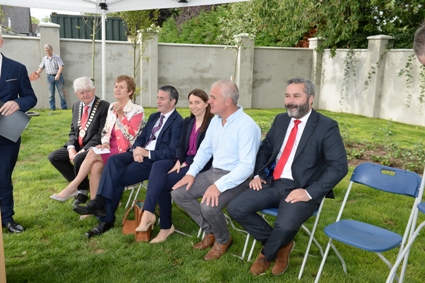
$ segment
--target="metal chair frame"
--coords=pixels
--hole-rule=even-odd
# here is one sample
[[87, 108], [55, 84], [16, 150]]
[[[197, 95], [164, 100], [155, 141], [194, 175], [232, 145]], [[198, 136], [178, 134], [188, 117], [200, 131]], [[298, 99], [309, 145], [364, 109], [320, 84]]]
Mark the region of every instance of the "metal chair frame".
[[[399, 282], [403, 282], [408, 261], [408, 259], [411, 247], [414, 242], [422, 229], [425, 227], [425, 221], [418, 225], [413, 232], [413, 227], [415, 227], [417, 221], [412, 224], [411, 234], [408, 242], [402, 251], [398, 256], [388, 276], [386, 283], [394, 282], [394, 277], [396, 276], [396, 272], [401, 262], [403, 261], [402, 269], [400, 273]], [[419, 212], [425, 214], [425, 201], [418, 204], [415, 209], [415, 213], [414, 218], [417, 220], [419, 213]], [[422, 175], [422, 179], [420, 187], [420, 191], [418, 197], [419, 200], [422, 200], [425, 188], [425, 167]]]
[[[400, 254], [411, 232], [411, 228], [416, 225], [415, 212], [415, 208], [420, 201], [418, 197], [420, 190], [421, 177], [418, 174], [404, 170], [370, 163], [364, 163], [357, 166], [352, 174], [349, 185], [335, 222], [325, 227], [324, 231], [329, 238], [323, 258], [316, 277], [315, 282], [319, 282], [320, 277], [330, 248], [334, 246], [332, 242], [334, 240], [366, 251], [375, 252], [386, 264], [391, 270], [392, 266], [386, 257], [381, 253], [400, 246]], [[341, 219], [347, 201], [354, 183], [364, 185], [367, 187], [396, 195], [404, 195], [413, 198], [413, 204], [409, 218], [403, 236], [384, 228], [355, 220]], [[340, 254], [336, 254], [340, 257]]]

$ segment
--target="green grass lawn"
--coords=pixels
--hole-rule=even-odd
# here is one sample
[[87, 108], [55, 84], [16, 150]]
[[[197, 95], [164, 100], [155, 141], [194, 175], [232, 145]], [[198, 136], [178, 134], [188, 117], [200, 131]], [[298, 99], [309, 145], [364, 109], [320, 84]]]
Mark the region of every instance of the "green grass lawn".
[[[290, 257], [290, 265], [285, 274], [275, 277], [269, 272], [261, 277], [254, 277], [248, 273], [251, 263], [231, 255], [241, 253], [245, 238], [243, 233], [231, 230], [234, 242], [229, 251], [219, 260], [208, 262], [202, 260], [207, 251], [194, 250], [190, 245], [199, 240], [195, 237], [199, 228], [180, 208], [173, 206], [173, 221], [176, 228], [194, 236], [188, 237], [176, 233], [162, 244], [136, 243], [132, 235], [122, 235], [120, 225], [125, 209], [121, 205], [117, 211], [116, 227], [103, 235], [89, 240], [83, 234], [97, 225], [97, 220], [93, 216], [80, 221], [78, 215], [71, 210], [72, 200], [62, 203], [49, 199], [50, 195], [63, 189], [68, 183], [50, 164], [47, 157], [50, 152], [62, 146], [67, 140], [72, 111], [40, 111], [40, 116], [32, 118], [29, 128], [23, 133], [19, 160], [14, 172], [15, 220], [24, 225], [26, 231], [19, 235], [3, 233], [7, 278], [8, 282], [177, 282], [296, 282], [308, 238], [303, 230], [295, 237], [296, 247]], [[367, 145], [372, 148], [387, 143], [403, 152], [414, 152], [418, 168], [424, 168], [423, 156], [414, 149], [424, 149], [420, 142], [424, 138], [425, 128], [348, 114], [319, 111], [339, 122], [342, 135], [346, 143]], [[340, 262], [331, 251], [321, 277], [321, 282], [384, 282], [389, 271], [385, 264], [375, 255], [336, 243], [347, 264], [348, 274], [343, 274]], [[402, 229], [410, 209], [407, 199], [379, 196], [374, 192], [356, 186], [346, 216], [355, 217], [398, 230]], [[325, 247], [327, 240], [322, 228], [334, 221], [349, 180], [348, 174], [335, 189], [336, 199], [326, 199], [316, 236], [317, 240]], [[425, 243], [422, 234], [413, 246], [407, 271], [405, 282], [425, 282]], [[265, 134], [280, 109], [262, 110], [248, 109], [247, 113], [251, 115]], [[303, 278], [298, 282], [312, 282], [320, 265], [321, 259], [318, 249], [313, 245]], [[394, 262], [396, 256], [396, 250], [384, 254]], [[182, 116], [188, 116], [189, 109], [178, 109]], [[121, 202], [126, 203], [129, 192], [125, 191]], [[257, 244], [253, 257], [258, 255], [260, 245]], [[148, 116], [156, 109], [145, 109]], [[156, 225], [153, 234], [157, 233], [160, 228]], [[139, 198], [143, 199], [145, 193], [143, 190]], [[306, 223], [311, 226], [313, 218]]]

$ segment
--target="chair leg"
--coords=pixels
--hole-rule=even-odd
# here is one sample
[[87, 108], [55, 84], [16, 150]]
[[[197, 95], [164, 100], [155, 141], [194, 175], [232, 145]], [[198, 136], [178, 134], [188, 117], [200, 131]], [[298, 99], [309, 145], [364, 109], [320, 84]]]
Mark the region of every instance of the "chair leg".
[[141, 184], [139, 185], [136, 192], [134, 196], [133, 202], [134, 204], [137, 199], [139, 193], [142, 186], [146, 188], [144, 184], [143, 183], [139, 183]]
[[203, 232], [201, 226], [198, 231], [197, 238], [201, 237], [202, 234], [202, 239], [204, 237], [204, 233], [201, 232]]
[[252, 257], [253, 252], [256, 244], [256, 239], [253, 239], [252, 245], [250, 251], [249, 255], [248, 256], [247, 261], [250, 261]]
[[[412, 245], [419, 233], [425, 225], [425, 221], [424, 220], [417, 228], [410, 238], [407, 244], [404, 248], [402, 252], [400, 253], [399, 254], [396, 261], [392, 267], [386, 282], [387, 283], [393, 282], [394, 278], [397, 277], [396, 272], [398, 268], [398, 267], [403, 260], [407, 264], [410, 249]], [[400, 276], [400, 281], [401, 283], [404, 278], [404, 274]]]
[[[323, 258], [323, 249], [319, 243], [317, 241], [314, 236], [315, 230], [317, 224], [315, 220], [315, 224], [312, 231], [311, 232], [303, 225], [302, 224], [302, 229], [309, 235], [309, 239], [308, 243], [304, 256], [300, 270], [298, 277], [298, 279], [301, 279], [303, 273], [309, 254], [312, 242], [316, 243], [315, 244], [319, 249], [321, 255]], [[317, 220], [319, 219], [317, 218], [316, 218]]]
[[331, 243], [331, 247], [339, 259], [342, 265], [343, 270], [347, 275], [347, 271], [346, 264], [343, 258], [337, 249], [333, 244], [334, 243]]
[[131, 188], [130, 196], [128, 198], [127, 202], [125, 206], [126, 210], [129, 206], [130, 202], [132, 198], [132, 196], [134, 192], [134, 187], [132, 190]]
[[329, 239], [328, 243], [326, 247], [325, 252], [322, 259], [318, 272], [316, 276], [315, 283], [318, 283], [323, 269], [325, 263], [331, 246], [331, 243], [332, 239]]
[[248, 232], [242, 229], [237, 228], [234, 224], [230, 217], [226, 214], [224, 214], [224, 215], [226, 219], [227, 224], [233, 228], [235, 230], [243, 233], [246, 234], [246, 238], [243, 249], [242, 254], [241, 256], [234, 254], [233, 255], [243, 260], [245, 256], [246, 251], [249, 244], [249, 238], [250, 236]]

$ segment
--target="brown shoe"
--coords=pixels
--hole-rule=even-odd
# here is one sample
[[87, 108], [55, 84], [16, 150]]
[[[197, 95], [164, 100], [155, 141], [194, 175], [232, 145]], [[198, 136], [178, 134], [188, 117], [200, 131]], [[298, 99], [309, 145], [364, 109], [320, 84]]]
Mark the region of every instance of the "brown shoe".
[[255, 261], [252, 265], [250, 269], [250, 273], [257, 276], [260, 275], [265, 274], [265, 273], [268, 269], [270, 266], [271, 262], [266, 260], [265, 255], [263, 255], [260, 251], [260, 253]]
[[231, 245], [233, 240], [231, 236], [228, 242], [224, 244], [220, 244], [216, 242], [214, 242], [214, 244], [211, 250], [205, 255], [204, 260], [209, 261], [207, 260], [217, 259], [221, 257]]
[[213, 246], [214, 242], [215, 242], [215, 238], [214, 234], [205, 234], [204, 238], [199, 242], [193, 246], [195, 250], [196, 249], [207, 249], [209, 247]]
[[283, 247], [278, 251], [275, 263], [272, 269], [272, 274], [275, 275], [279, 275], [285, 272], [288, 266], [289, 262], [289, 255], [295, 247], [295, 243], [296, 242], [292, 241], [290, 243]]

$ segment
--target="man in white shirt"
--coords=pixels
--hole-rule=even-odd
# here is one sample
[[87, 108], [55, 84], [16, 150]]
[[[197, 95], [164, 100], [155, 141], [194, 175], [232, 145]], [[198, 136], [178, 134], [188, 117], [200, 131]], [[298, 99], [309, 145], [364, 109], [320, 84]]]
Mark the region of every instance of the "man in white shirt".
[[[255, 158], [260, 142], [261, 132], [254, 120], [244, 113], [242, 108], [237, 106], [239, 95], [238, 88], [234, 82], [224, 80], [213, 83], [208, 101], [211, 106], [211, 113], [216, 115], [211, 121], [205, 136], [187, 173], [173, 188], [172, 195], [173, 200], [189, 214], [206, 234], [202, 241], [194, 245], [194, 249], [204, 249], [213, 246], [203, 260], [211, 260], [221, 257], [232, 243], [232, 238], [228, 229], [226, 220], [222, 210], [229, 202], [246, 188], [243, 184], [252, 173], [254, 168]], [[202, 173], [199, 173], [212, 156], [213, 162], [211, 169]], [[202, 197], [201, 204], [197, 199]]]

